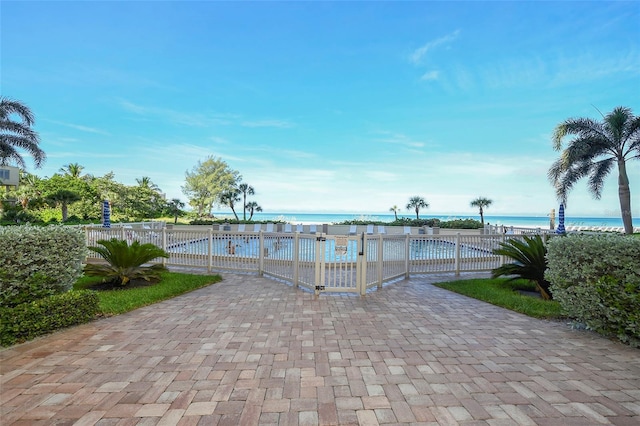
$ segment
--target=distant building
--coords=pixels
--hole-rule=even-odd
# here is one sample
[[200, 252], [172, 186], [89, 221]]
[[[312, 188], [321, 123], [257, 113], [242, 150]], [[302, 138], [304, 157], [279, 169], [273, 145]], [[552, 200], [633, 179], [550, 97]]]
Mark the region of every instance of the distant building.
[[17, 187], [19, 184], [19, 168], [10, 166], [0, 166], [0, 187], [4, 186], [5, 187]]

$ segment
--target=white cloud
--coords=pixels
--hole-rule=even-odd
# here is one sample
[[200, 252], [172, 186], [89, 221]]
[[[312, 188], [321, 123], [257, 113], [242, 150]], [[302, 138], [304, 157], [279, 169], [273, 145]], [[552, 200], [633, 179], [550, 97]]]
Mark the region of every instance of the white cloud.
[[460, 30], [456, 30], [456, 31], [428, 42], [424, 45], [413, 52], [410, 57], [410, 61], [415, 64], [420, 63], [422, 59], [427, 53], [435, 48], [443, 45], [447, 45], [457, 39], [460, 33]]
[[439, 71], [433, 70], [431, 71], [429, 71], [422, 75], [421, 80], [425, 81], [429, 81], [438, 80], [440, 74]]
[[97, 128], [81, 125], [52, 120], [45, 120], [47, 121], [56, 124], [71, 128], [85, 132], [105, 135], [109, 135], [109, 132]]

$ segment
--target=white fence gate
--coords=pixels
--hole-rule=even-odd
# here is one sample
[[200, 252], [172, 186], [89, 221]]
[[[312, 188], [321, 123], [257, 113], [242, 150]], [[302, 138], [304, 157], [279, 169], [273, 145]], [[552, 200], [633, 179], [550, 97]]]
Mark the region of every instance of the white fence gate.
[[[170, 258], [157, 260], [167, 265], [218, 271], [251, 272], [286, 281], [314, 292], [352, 292], [364, 295], [371, 287], [382, 287], [384, 282], [416, 274], [473, 272], [488, 271], [501, 265], [506, 260], [492, 253], [507, 238], [522, 238], [521, 235], [494, 234], [490, 235], [392, 235], [378, 234], [342, 235], [308, 234], [288, 232], [264, 232], [163, 229], [86, 227], [87, 245], [96, 245], [97, 240], [115, 238], [154, 244], [168, 252]], [[96, 257], [96, 253], [90, 252], [90, 257]]]

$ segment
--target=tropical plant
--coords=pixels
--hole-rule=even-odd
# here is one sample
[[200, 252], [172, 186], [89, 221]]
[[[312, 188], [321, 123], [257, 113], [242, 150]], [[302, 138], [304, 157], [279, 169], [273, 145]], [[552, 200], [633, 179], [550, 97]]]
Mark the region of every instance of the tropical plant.
[[64, 166], [59, 169], [59, 171], [66, 175], [70, 176], [74, 178], [80, 178], [81, 176], [82, 170], [85, 168], [78, 163], [71, 163], [69, 164]]
[[167, 205], [168, 212], [174, 217], [174, 224], [178, 223], [177, 222], [178, 217], [182, 214], [183, 214], [182, 209], [185, 205], [186, 204], [179, 199], [175, 198], [173, 198]]
[[419, 196], [414, 196], [410, 198], [409, 202], [406, 206], [407, 211], [408, 210], [414, 210], [416, 214], [416, 219], [419, 219], [419, 212], [421, 208], [428, 208], [429, 204], [425, 201], [425, 199]]
[[397, 211], [398, 212], [400, 210], [398, 206], [396, 205], [394, 205], [388, 210], [393, 212], [395, 217], [395, 221], [399, 220], [398, 219]]
[[[558, 198], [566, 205], [567, 195], [577, 181], [584, 177], [588, 177], [588, 187], [594, 198], [600, 199], [606, 177], [617, 164], [618, 171], [618, 190], [621, 212], [625, 233], [633, 234], [629, 180], [626, 168], [626, 160], [640, 159], [640, 117], [633, 115], [631, 109], [624, 107], [616, 107], [613, 111], [606, 115], [601, 122], [586, 118], [570, 118], [561, 123], [555, 128], [553, 136], [553, 148], [557, 151], [562, 151], [559, 159], [553, 163], [548, 172], [548, 176], [555, 188]], [[563, 150], [563, 139], [568, 135], [576, 136], [571, 140]]]
[[246, 220], [247, 200], [247, 195], [255, 195], [255, 189], [251, 186], [245, 183], [241, 183], [238, 187], [239, 191], [243, 194], [243, 220]]
[[488, 207], [494, 202], [490, 199], [482, 197], [478, 197], [478, 198], [474, 200], [469, 204], [473, 207], [478, 207], [479, 209], [479, 215], [480, 213], [482, 227], [484, 228], [484, 208]]
[[547, 251], [545, 243], [540, 235], [533, 236], [523, 236], [523, 240], [512, 238], [500, 244], [501, 248], [492, 250], [494, 254], [508, 257], [514, 260], [514, 263], [505, 264], [492, 270], [492, 278], [504, 276], [510, 277], [509, 281], [520, 279], [525, 279], [534, 282], [538, 291], [543, 299], [548, 300], [552, 299], [552, 295], [549, 289], [550, 283], [545, 278], [545, 272], [547, 268], [547, 264], [546, 255]]
[[188, 197], [189, 204], [195, 208], [199, 217], [205, 214], [210, 215], [214, 205], [219, 202], [222, 194], [236, 187], [238, 182], [241, 178], [239, 172], [231, 169], [223, 160], [210, 156], [203, 162], [199, 162], [190, 172], [188, 171], [185, 176], [185, 184], [182, 188], [183, 193]]
[[254, 212], [261, 212], [264, 210], [256, 203], [258, 202], [248, 202], [246, 206], [250, 213], [249, 221], [250, 220], [251, 220], [254, 214]]
[[152, 182], [151, 178], [147, 176], [143, 176], [142, 178], [136, 178], [136, 181], [141, 188], [149, 189], [156, 192], [160, 191], [160, 188], [156, 184]]
[[240, 219], [239, 218], [235, 210], [236, 203], [241, 201], [240, 196], [239, 198], [240, 193], [237, 188], [232, 188], [222, 193], [220, 199], [220, 203], [229, 207], [230, 207], [233, 213], [236, 220]]
[[68, 214], [68, 206], [73, 203], [81, 200], [81, 196], [74, 192], [69, 190], [62, 189], [50, 194], [47, 198], [47, 202], [55, 205], [61, 208], [62, 218], [63, 222], [67, 220]]
[[108, 264], [87, 264], [84, 269], [85, 275], [104, 277], [108, 281], [120, 286], [126, 286], [131, 280], [140, 279], [148, 281], [160, 279], [160, 273], [168, 270], [163, 264], [155, 264], [143, 266], [152, 260], [161, 257], [167, 258], [170, 256], [164, 250], [150, 243], [141, 244], [137, 241], [133, 241], [130, 246], [126, 240], [114, 239], [108, 240], [97, 240], [97, 247], [88, 247], [88, 249], [96, 253], [106, 260]]
[[[21, 168], [25, 168], [26, 165], [24, 159], [18, 150], [25, 150], [33, 159], [37, 169], [45, 162], [46, 155], [39, 145], [40, 141], [38, 133], [32, 129], [35, 119], [33, 114], [29, 108], [21, 102], [2, 97], [0, 97], [0, 165], [8, 165], [11, 161]], [[12, 116], [19, 116], [19, 121], [12, 120]]]

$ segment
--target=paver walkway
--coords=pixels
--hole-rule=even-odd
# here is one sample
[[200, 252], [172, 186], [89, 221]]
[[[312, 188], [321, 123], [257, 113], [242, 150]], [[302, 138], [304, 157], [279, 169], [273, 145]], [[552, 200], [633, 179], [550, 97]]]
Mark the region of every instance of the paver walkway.
[[571, 330], [566, 324], [536, 320], [437, 288], [428, 283], [434, 278], [411, 278], [361, 297], [353, 295], [314, 295], [268, 279], [245, 275], [226, 275], [223, 282], [156, 305], [73, 328], [1, 352], [1, 425], [273, 425], [357, 424], [510, 425], [640, 425], [640, 351], [589, 333]]

